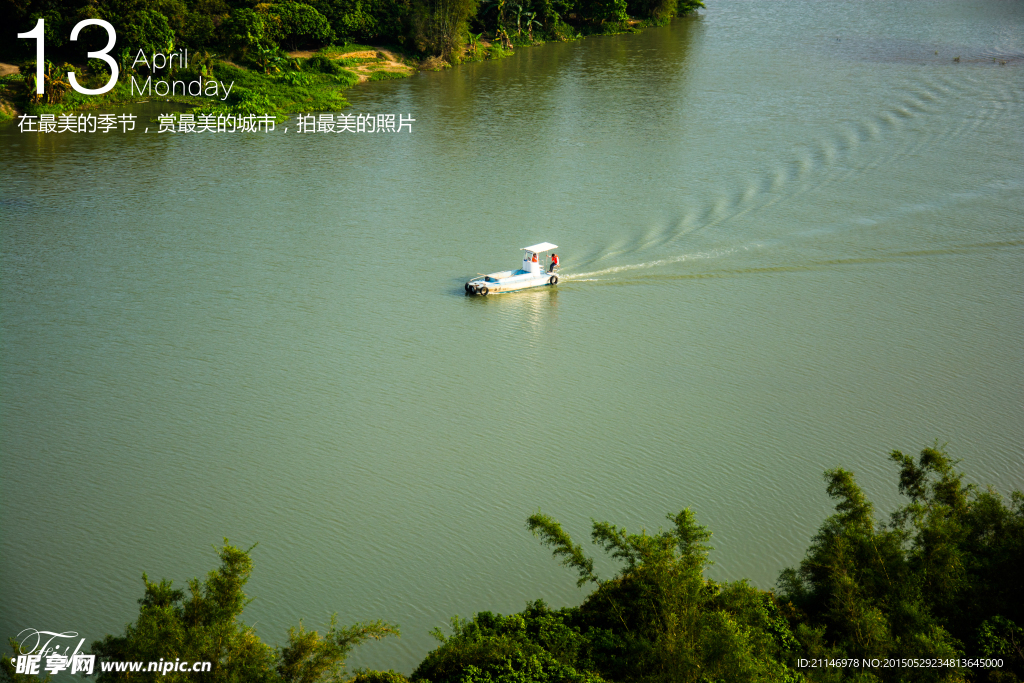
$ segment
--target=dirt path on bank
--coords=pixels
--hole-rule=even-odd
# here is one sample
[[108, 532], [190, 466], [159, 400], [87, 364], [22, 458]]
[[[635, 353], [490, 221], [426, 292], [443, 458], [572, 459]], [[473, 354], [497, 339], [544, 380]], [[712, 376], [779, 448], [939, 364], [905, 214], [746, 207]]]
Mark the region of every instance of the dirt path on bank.
[[[405, 75], [410, 75], [416, 71], [415, 67], [410, 66], [393, 53], [385, 50], [359, 50], [347, 52], [328, 52], [327, 56], [333, 60], [346, 59], [359, 60], [357, 64], [343, 67], [357, 74], [360, 82], [367, 82], [374, 73], [382, 71]], [[310, 51], [294, 51], [287, 53], [289, 57], [307, 59], [318, 53]]]
[[5, 63], [0, 62], [0, 77], [6, 76], [12, 74], [19, 73], [19, 67], [15, 65], [11, 64]]

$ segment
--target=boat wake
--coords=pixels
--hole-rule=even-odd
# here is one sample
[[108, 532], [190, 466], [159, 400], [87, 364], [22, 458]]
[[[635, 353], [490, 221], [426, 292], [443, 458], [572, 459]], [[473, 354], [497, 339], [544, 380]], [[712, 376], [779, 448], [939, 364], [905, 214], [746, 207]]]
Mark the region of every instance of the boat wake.
[[[879, 176], [896, 183], [918, 168], [916, 159], [939, 143], [948, 144], [972, 133], [1004, 130], [1003, 119], [1017, 115], [1023, 103], [1018, 92], [1008, 89], [1003, 81], [982, 80], [974, 73], [947, 70], [925, 72], [908, 81], [902, 95], [870, 104], [856, 119], [835, 124], [765, 168], [751, 170], [739, 185], [722, 187], [693, 202], [675, 216], [656, 219], [648, 227], [624, 238], [610, 239], [607, 245], [569, 256], [581, 272], [563, 271], [558, 274], [565, 282], [614, 281], [620, 276], [681, 264], [707, 263], [699, 273], [687, 268], [687, 276], [703, 276], [713, 272], [762, 272], [766, 270], [812, 269], [875, 259], [899, 261], [916, 252], [913, 240], [902, 239], [896, 229], [903, 230], [909, 216], [914, 229], [933, 224], [936, 216], [952, 207], [962, 208], [974, 199], [1020, 189], [990, 183], [962, 186], [957, 193], [941, 188], [919, 193], [903, 202], [889, 200], [863, 204], [873, 209], [867, 213], [831, 212], [833, 198], [845, 196], [855, 186], [876, 191]], [[972, 117], [949, 117], [950, 110], [966, 100], [984, 103]], [[880, 255], [877, 235], [885, 233], [892, 242], [886, 253]], [[829, 208], [815, 215], [818, 223], [809, 229], [807, 207]], [[943, 248], [955, 251], [974, 248], [955, 239]], [[938, 118], [947, 126], [924, 125], [923, 121]], [[827, 258], [833, 249], [841, 249], [836, 258]], [[761, 251], [751, 263], [750, 252]]]
[[664, 266], [693, 261], [703, 261], [721, 258], [737, 252], [749, 250], [752, 246], [744, 246], [711, 250], [706, 252], [692, 253], [662, 258], [640, 263], [619, 265], [581, 273], [559, 273], [564, 281], [600, 281], [608, 278], [601, 277], [625, 272], [652, 269]]

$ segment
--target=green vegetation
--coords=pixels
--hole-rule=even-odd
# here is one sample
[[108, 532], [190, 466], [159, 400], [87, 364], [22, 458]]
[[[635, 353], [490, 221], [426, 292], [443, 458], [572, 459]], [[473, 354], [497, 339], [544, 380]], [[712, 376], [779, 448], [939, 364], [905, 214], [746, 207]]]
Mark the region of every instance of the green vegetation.
[[[174, 588], [171, 581], [152, 582], [143, 574], [145, 589], [136, 621], [128, 625], [123, 635], [106, 637], [92, 644], [91, 651], [99, 661], [130, 662], [211, 662], [211, 671], [196, 674], [175, 671], [103, 672], [99, 663], [94, 668], [99, 683], [123, 680], [177, 682], [201, 679], [213, 683], [316, 683], [345, 679], [345, 662], [354, 647], [366, 641], [400, 634], [397, 627], [380, 621], [361, 623], [340, 629], [333, 615], [324, 634], [306, 629], [302, 623], [288, 630], [287, 644], [276, 648], [265, 644], [256, 634], [254, 628], [240, 621], [241, 612], [252, 600], [243, 591], [252, 571], [251, 548], [244, 551], [229, 544], [226, 540], [219, 550], [220, 567], [208, 573], [206, 580], [191, 579], [186, 591]], [[11, 657], [3, 657], [0, 661], [0, 680], [15, 683], [41, 683], [50, 679], [15, 672]], [[398, 674], [376, 672], [379, 676], [375, 678], [364, 673], [357, 678], [365, 683], [391, 683]], [[21, 652], [17, 640], [11, 639], [12, 655]]]
[[[835, 513], [824, 522], [799, 566], [782, 572], [777, 592], [761, 590], [744, 581], [707, 580], [711, 534], [687, 508], [668, 517], [669, 528], [635, 533], [605, 522], [592, 522], [591, 541], [620, 564], [613, 577], [598, 577], [594, 561], [553, 518], [538, 511], [527, 519], [527, 527], [577, 578], [577, 585], [594, 587], [581, 605], [554, 610], [538, 599], [515, 615], [480, 612], [471, 619], [452, 618], [449, 635], [433, 630], [439, 644], [412, 673], [411, 681], [426, 683], [587, 683], [850, 682], [973, 681], [980, 683], [1019, 683], [1024, 675], [1024, 585], [1024, 493], [1014, 491], [1008, 504], [998, 493], [966, 484], [947, 454], [938, 446], [924, 449], [916, 460], [896, 450], [889, 455], [899, 469], [899, 491], [909, 499], [882, 524], [850, 472], [838, 468], [825, 473], [828, 493], [835, 502]], [[190, 581], [187, 595], [166, 581], [146, 584], [138, 619], [120, 635], [93, 644], [92, 651], [104, 659], [128, 661], [188, 659], [214, 661], [208, 681], [342, 681], [346, 654], [359, 642], [398, 633], [396, 627], [377, 622], [338, 629], [333, 618], [326, 634], [291, 628], [286, 646], [272, 649], [237, 619], [249, 600], [241, 591], [253, 567], [248, 553], [226, 544], [220, 549], [221, 566], [203, 582]], [[408, 683], [409, 679], [393, 671], [356, 671], [352, 683]], [[866, 665], [863, 660], [916, 659], [933, 665]], [[15, 677], [6, 658], [0, 664], [0, 680], [31, 680]], [[836, 659], [851, 662], [844, 666], [821, 664]], [[971, 660], [999, 659], [1001, 667]], [[109, 672], [100, 681], [117, 679]]]
[[463, 681], [634, 681], [803, 680], [790, 666], [795, 663], [796, 643], [772, 596], [743, 582], [717, 584], [702, 577], [708, 563], [710, 533], [696, 522], [689, 509], [668, 517], [673, 526], [666, 532], [633, 534], [604, 522], [594, 522], [591, 539], [623, 564], [618, 574], [604, 581], [593, 572], [593, 563], [553, 519], [539, 512], [529, 518], [528, 527], [579, 575], [578, 585], [595, 584], [596, 588], [580, 607], [551, 611], [539, 600], [519, 614], [505, 617], [480, 612], [471, 622], [452, 620], [452, 635], [431, 653], [413, 674], [413, 680], [452, 683]]
[[[225, 104], [234, 113], [254, 113], [310, 111], [336, 111], [348, 105], [341, 93], [342, 89], [349, 88], [358, 81], [358, 77], [351, 71], [336, 66], [329, 60], [323, 59], [331, 68], [327, 68], [311, 59], [304, 70], [290, 70], [265, 75], [227, 64], [218, 64], [214, 70], [214, 77], [225, 82], [234, 81], [235, 85]], [[217, 112], [219, 104], [207, 108]]]
[[[1019, 625], [1024, 624], [1024, 583], [1019, 576], [1024, 556], [1024, 495], [1015, 490], [1008, 507], [997, 493], [966, 484], [947, 454], [936, 447], [923, 449], [917, 462], [897, 450], [889, 456], [899, 467], [899, 489], [910, 501], [892, 514], [887, 526], [876, 522], [873, 509], [849, 472], [839, 469], [826, 473], [829, 494], [837, 501], [836, 512], [820, 529], [799, 568], [786, 570], [780, 578], [781, 599], [789, 603], [796, 635], [808, 656], [877, 657], [1002, 657], [1007, 666], [986, 678], [992, 681], [1015, 681], [1024, 675], [1024, 640]], [[890, 671], [876, 674], [880, 680], [954, 679], [955, 673]]]
[[112, 22], [119, 38], [115, 51], [122, 66], [133, 61], [139, 48], [149, 55], [186, 48], [194, 54], [205, 52], [231, 57], [237, 64], [259, 64], [265, 53], [284, 50], [317, 49], [334, 44], [362, 43], [395, 46], [412, 55], [452, 55], [469, 41], [470, 29], [493, 40], [527, 44], [535, 40], [563, 39], [567, 31], [586, 34], [622, 30], [630, 19], [648, 23], [686, 14], [704, 6], [699, 0], [485, 0], [482, 4], [475, 0], [324, 0], [259, 2], [246, 0], [160, 0], [151, 3], [138, 0], [28, 0], [0, 5], [0, 23], [13, 29], [11, 39], [0, 44], [0, 60], [19, 63], [34, 58], [34, 41], [13, 39], [13, 33], [29, 31], [40, 17], [44, 19], [48, 59], [85, 63], [85, 51], [101, 49], [107, 38], [100, 27], [86, 27], [77, 42], [68, 41], [72, 27], [84, 18], [99, 18]]
[[[571, 40], [585, 34], [634, 31], [704, 7], [700, 0], [483, 0], [310, 0], [306, 2], [241, 0], [26, 0], [0, 3], [0, 24], [9, 28], [8, 40], [0, 41], [0, 61], [18, 64], [22, 73], [0, 79], [0, 116], [9, 116], [14, 107], [36, 113], [53, 113], [141, 99], [130, 87], [131, 76], [182, 80], [210, 78], [235, 79], [244, 89], [230, 103], [179, 95], [165, 98], [188, 104], [203, 104], [221, 111], [250, 111], [257, 104], [263, 108], [259, 113], [335, 110], [347, 105], [340, 92], [356, 83], [351, 74], [339, 74], [330, 63], [361, 48], [354, 43], [386, 44], [397, 58], [384, 75], [360, 71], [368, 81], [408, 76], [412, 65], [423, 62], [427, 68], [508, 56], [515, 47], [550, 40]], [[96, 18], [111, 22], [119, 38], [112, 52], [121, 70], [116, 90], [102, 96], [84, 96], [72, 90], [65, 74], [73, 70], [81, 84], [93, 89], [106, 83], [111, 72], [103, 62], [85, 56], [106, 46], [106, 32], [98, 26], [84, 27], [77, 41], [68, 40], [73, 27], [81, 20]], [[35, 40], [16, 39], [14, 34], [31, 30], [43, 18], [46, 52], [44, 95], [36, 95]], [[276, 75], [310, 72], [337, 77], [299, 83], [294, 79], [273, 80]], [[188, 64], [164, 65], [155, 54], [166, 55], [188, 49]], [[284, 51], [319, 50], [310, 60]]]
[[[203, 674], [204, 680], [217, 681], [314, 683], [318, 681], [337, 680], [343, 676], [345, 659], [354, 647], [364, 641], [398, 634], [397, 627], [378, 621], [339, 629], [333, 616], [325, 635], [305, 629], [302, 623], [288, 631], [287, 646], [273, 648], [263, 643], [252, 628], [238, 620], [244, 608], [252, 600], [242, 591], [253, 569], [250, 553], [231, 546], [226, 541], [219, 551], [221, 565], [202, 582], [192, 578], [186, 591], [175, 589], [170, 581], [150, 582], [144, 574], [145, 594], [140, 600], [139, 616], [121, 636], [109, 636], [92, 644], [91, 651], [101, 659], [115, 661], [208, 661], [214, 663], [211, 672]], [[190, 674], [172, 672], [168, 674], [144, 673], [142, 680], [190, 680]], [[99, 682], [119, 680], [128, 676], [108, 672], [99, 674]]]
[[418, 47], [427, 52], [436, 54], [450, 63], [457, 63], [461, 56], [462, 47], [468, 34], [469, 21], [476, 14], [477, 0], [420, 0], [415, 6], [413, 11], [414, 39]]
[[[635, 534], [601, 521], [593, 524], [591, 540], [622, 564], [616, 576], [603, 580], [595, 574], [593, 561], [550, 516], [537, 512], [526, 524], [578, 578], [577, 584], [596, 586], [581, 606], [552, 611], [539, 600], [517, 615], [504, 616], [481, 612], [470, 621], [453, 618], [450, 637], [436, 634], [442, 644], [421, 663], [411, 678], [435, 683], [549, 681], [711, 682], [716, 681], [858, 681], [1019, 681], [1024, 674], [1024, 589], [1019, 568], [1024, 564], [1024, 495], [1015, 490], [1008, 505], [997, 493], [966, 484], [945, 452], [935, 447], [924, 449], [916, 461], [896, 450], [889, 456], [899, 467], [899, 490], [910, 499], [882, 525], [850, 472], [838, 469], [825, 473], [828, 493], [836, 502], [836, 513], [825, 521], [800, 565], [781, 574], [778, 593], [759, 590], [743, 581], [722, 583], [706, 579], [710, 534], [687, 509], [669, 517], [670, 529]], [[968, 658], [1002, 658], [1001, 669], [954, 661], [942, 667], [806, 667], [799, 660], [912, 658], [947, 661]]]

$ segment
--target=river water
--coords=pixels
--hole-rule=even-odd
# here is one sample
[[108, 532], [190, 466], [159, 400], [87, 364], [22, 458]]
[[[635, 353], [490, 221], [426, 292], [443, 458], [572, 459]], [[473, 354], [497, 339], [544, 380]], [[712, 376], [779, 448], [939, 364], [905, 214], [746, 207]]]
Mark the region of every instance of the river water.
[[[268, 642], [282, 642], [288, 624], [383, 619], [400, 624], [404, 636], [358, 649], [353, 664], [410, 671], [432, 645], [428, 629], [480, 610], [512, 612], [538, 596], [555, 605], [579, 603], [584, 594], [523, 526], [526, 516], [541, 508], [585, 543], [591, 518], [652, 530], [687, 505], [714, 532], [711, 576], [771, 587], [781, 569], [797, 562], [830, 508], [821, 472], [836, 465], [851, 469], [883, 515], [900, 502], [887, 452], [945, 442], [971, 480], [1006, 493], [1024, 485], [1024, 5], [1014, 2], [710, 2], [702, 15], [643, 33], [522, 49], [512, 58], [355, 88], [351, 112], [413, 115], [412, 134], [296, 135], [294, 127], [267, 135], [38, 135], [0, 126], [2, 257], [2, 534], [0, 636], [27, 629], [79, 631], [90, 643], [135, 618], [143, 571], [181, 583], [214, 568], [220, 539], [255, 550], [247, 619]], [[462, 283], [476, 273], [517, 267], [521, 247], [542, 241], [558, 243], [564, 278], [557, 287], [483, 299], [462, 297]]]

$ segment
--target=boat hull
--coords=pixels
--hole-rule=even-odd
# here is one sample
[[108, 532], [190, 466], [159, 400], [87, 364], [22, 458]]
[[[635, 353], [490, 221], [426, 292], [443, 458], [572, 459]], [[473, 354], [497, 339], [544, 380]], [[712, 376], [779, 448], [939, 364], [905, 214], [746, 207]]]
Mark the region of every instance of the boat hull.
[[506, 278], [496, 278], [489, 280], [485, 278], [478, 278], [468, 281], [465, 287], [467, 295], [473, 295], [484, 296], [493, 294], [508, 293], [539, 287], [556, 285], [558, 281], [558, 276], [552, 273], [541, 272], [537, 274], [516, 275]]

